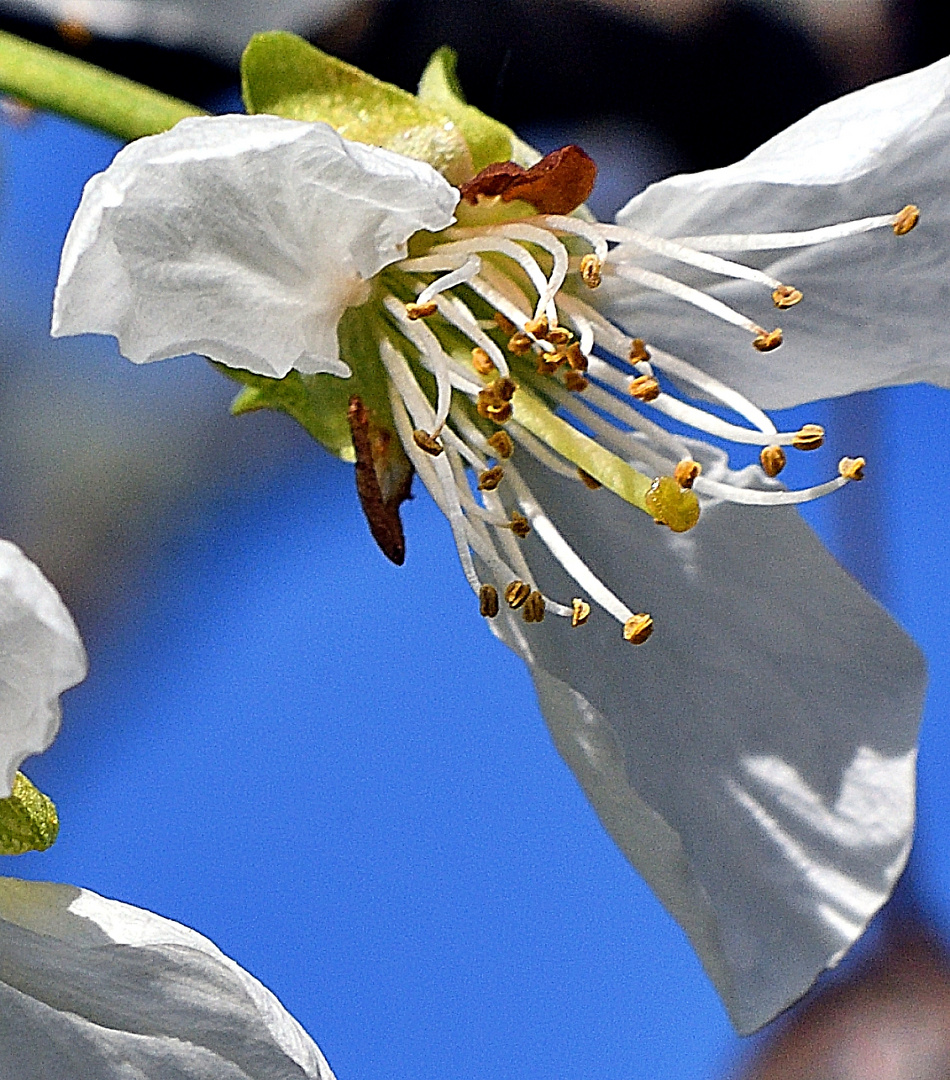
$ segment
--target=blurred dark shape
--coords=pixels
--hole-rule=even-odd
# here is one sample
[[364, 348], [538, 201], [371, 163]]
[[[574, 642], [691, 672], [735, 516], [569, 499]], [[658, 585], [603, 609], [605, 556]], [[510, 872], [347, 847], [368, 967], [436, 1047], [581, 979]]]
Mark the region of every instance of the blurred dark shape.
[[451, 45], [459, 54], [458, 76], [470, 102], [517, 128], [544, 123], [570, 125], [611, 115], [646, 121], [679, 147], [684, 168], [702, 168], [728, 164], [835, 94], [833, 84], [807, 37], [771, 13], [733, 2], [722, 3], [708, 19], [674, 34], [607, 9], [566, 0], [390, 0], [363, 38], [345, 57], [381, 78], [413, 90], [429, 56], [439, 45]]
[[[612, 115], [648, 123], [680, 148], [684, 168], [704, 168], [731, 162], [835, 94], [835, 85], [808, 37], [773, 13], [730, 0], [717, 5], [707, 19], [688, 23], [678, 34], [611, 9], [568, 0], [391, 0], [358, 6], [316, 38], [316, 43], [385, 79], [413, 91], [432, 51], [447, 43], [459, 52], [459, 75], [470, 101], [513, 126], [590, 123]], [[59, 27], [0, 16], [0, 27], [202, 105], [236, 82], [235, 69], [187, 49], [175, 50], [139, 41], [121, 41], [77, 33], [75, 27]]]
[[58, 27], [49, 23], [16, 18], [0, 13], [0, 29], [53, 49], [76, 57], [176, 97], [207, 107], [235, 84], [237, 77], [234, 67], [210, 58], [198, 51], [171, 48], [142, 41], [109, 38], [92, 35], [71, 24]]
[[778, 1024], [738, 1075], [741, 1080], [947, 1080], [950, 1076], [950, 952], [917, 904], [900, 899], [883, 914], [880, 936], [871, 953], [842, 979], [833, 980]]
[[893, 21], [896, 33], [902, 42], [907, 60], [906, 68], [915, 68], [934, 62], [950, 53], [950, 22], [946, 0], [895, 0], [893, 11]]

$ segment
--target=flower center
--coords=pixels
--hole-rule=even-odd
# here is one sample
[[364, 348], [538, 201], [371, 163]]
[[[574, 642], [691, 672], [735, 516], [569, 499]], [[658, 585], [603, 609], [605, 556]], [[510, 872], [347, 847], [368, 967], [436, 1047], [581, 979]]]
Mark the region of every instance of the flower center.
[[[782, 330], [766, 328], [706, 292], [643, 265], [645, 256], [762, 286], [780, 311], [803, 301], [800, 290], [757, 269], [715, 253], [810, 246], [888, 226], [901, 236], [916, 225], [918, 211], [910, 206], [899, 212], [802, 232], [661, 239], [627, 228], [556, 213], [451, 227], [438, 235], [416, 236], [411, 256], [380, 274], [387, 330], [380, 346], [397, 433], [413, 465], [450, 522], [463, 569], [485, 617], [495, 618], [504, 602], [531, 624], [553, 614], [583, 626], [594, 602], [622, 625], [624, 638], [639, 645], [654, 628], [649, 614], [635, 612], [597, 577], [562, 536], [525, 481], [517, 462], [524, 453], [562, 476], [594, 488], [603, 486], [677, 533], [691, 529], [700, 518], [700, 498], [767, 506], [801, 503], [829, 493], [863, 476], [864, 459], [843, 458], [836, 476], [806, 489], [787, 490], [770, 481], [784, 469], [787, 449], [809, 451], [822, 445], [824, 432], [817, 424], [784, 432], [742, 394], [684, 360], [628, 335], [594, 308], [588, 298], [609, 276], [675, 297], [749, 334], [751, 346], [764, 353], [782, 345]], [[519, 542], [532, 531], [586, 596], [558, 600], [540, 591]], [[731, 473], [704, 435], [760, 448], [761, 485], [748, 487]], [[674, 394], [670, 378], [733, 412], [731, 421]], [[688, 426], [698, 437], [683, 436], [664, 426], [663, 417]], [[489, 197], [505, 203], [506, 173]], [[525, 170], [515, 174], [514, 200], [525, 190]]]

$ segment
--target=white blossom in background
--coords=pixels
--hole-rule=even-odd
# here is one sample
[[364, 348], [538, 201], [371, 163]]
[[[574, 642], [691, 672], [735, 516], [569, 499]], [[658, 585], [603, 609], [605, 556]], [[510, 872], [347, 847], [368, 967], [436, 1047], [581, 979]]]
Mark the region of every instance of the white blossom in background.
[[88, 669], [85, 651], [73, 620], [54, 588], [35, 565], [12, 543], [0, 539], [0, 799], [11, 795], [16, 772], [26, 757], [48, 749], [59, 729], [61, 713], [59, 695], [84, 679]]
[[[129, 1080], [130, 1076], [174, 1080], [333, 1080], [333, 1075], [316, 1045], [268, 990], [197, 932], [147, 911], [72, 886], [0, 877], [0, 1080]], [[10, 796], [18, 763], [49, 745], [59, 726], [59, 695], [86, 677], [87, 658], [73, 620], [53, 586], [14, 544], [0, 540], [0, 758], [4, 769], [0, 799]]]
[[151, 41], [163, 46], [192, 49], [205, 52], [221, 60], [236, 64], [250, 36], [256, 32], [275, 29], [293, 30], [302, 33], [313, 33], [344, 15], [359, 0], [2, 0], [0, 6], [16, 15], [47, 20], [73, 27], [80, 27], [106, 37]]
[[[785, 455], [820, 444], [820, 428], [780, 432], [762, 410], [904, 381], [946, 382], [950, 62], [946, 61], [826, 105], [730, 169], [664, 180], [633, 200], [610, 226], [552, 212], [506, 221], [504, 203], [454, 188], [426, 165], [340, 139], [329, 127], [262, 116], [193, 119], [125, 148], [87, 187], [66, 241], [54, 307], [53, 334], [109, 333], [137, 363], [191, 352], [270, 377], [352, 372], [352, 386], [390, 402], [392, 432], [451, 525], [463, 570], [495, 632], [528, 662], [552, 734], [609, 831], [688, 933], [740, 1031], [753, 1031], [798, 997], [848, 949], [889, 894], [907, 859], [913, 827], [915, 747], [925, 679], [920, 653], [892, 619], [838, 566], [793, 507], [861, 477], [861, 461], [844, 459], [838, 475], [811, 489], [787, 491], [773, 480]], [[360, 411], [351, 406], [358, 484], [370, 481], [383, 502], [393, 457], [359, 449]], [[736, 471], [707, 435], [763, 449], [762, 464]], [[733, 411], [729, 421], [700, 406], [705, 398]]]
[[333, 1080], [333, 1075], [320, 1050], [272, 993], [196, 931], [150, 912], [71, 886], [1, 877], [0, 882], [0, 1080], [127, 1080], [136, 1077], [164, 1080]]

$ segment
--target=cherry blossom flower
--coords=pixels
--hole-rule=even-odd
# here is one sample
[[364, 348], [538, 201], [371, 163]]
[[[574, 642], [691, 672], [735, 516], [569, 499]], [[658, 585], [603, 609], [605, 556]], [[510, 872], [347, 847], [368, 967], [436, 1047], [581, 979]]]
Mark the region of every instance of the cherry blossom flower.
[[[333, 1080], [333, 1075], [316, 1045], [266, 988], [195, 931], [150, 912], [72, 886], [0, 877], [0, 1075], [21, 1080], [48, 1080], [52, 1077], [94, 1077], [99, 1080], [160, 1075], [168, 1080]], [[8, 827], [15, 816], [52, 810], [53, 806], [15, 770], [24, 757], [47, 748], [59, 726], [59, 695], [86, 677], [86, 656], [73, 620], [53, 586], [14, 544], [0, 540], [0, 749], [4, 771], [0, 781], [0, 852], [22, 851]], [[55, 838], [55, 810], [51, 835], [44, 837], [44, 847]]]
[[[266, 116], [199, 118], [128, 146], [88, 185], [66, 241], [53, 313], [53, 334], [110, 333], [136, 363], [196, 352], [231, 368], [247, 386], [236, 408], [283, 407], [340, 456], [355, 462], [359, 493], [376, 541], [396, 563], [406, 554], [398, 508], [416, 472], [449, 520], [463, 570], [493, 631], [528, 661], [552, 735], [613, 837], [686, 930], [740, 1031], [753, 1031], [793, 1001], [848, 949], [889, 894], [907, 859], [913, 826], [915, 745], [924, 685], [923, 663], [913, 643], [822, 547], [793, 507], [861, 478], [864, 460], [847, 458], [824, 484], [788, 491], [775, 480], [787, 456], [822, 444], [818, 425], [782, 432], [761, 409], [914, 380], [945, 381], [944, 277], [950, 64], [945, 61], [824, 106], [732, 168], [659, 182], [631, 202], [611, 226], [576, 211], [594, 181], [591, 162], [575, 147], [538, 161], [493, 164], [455, 188], [423, 162], [344, 140], [326, 125]], [[759, 448], [761, 464], [733, 470], [727, 451], [706, 439]]]

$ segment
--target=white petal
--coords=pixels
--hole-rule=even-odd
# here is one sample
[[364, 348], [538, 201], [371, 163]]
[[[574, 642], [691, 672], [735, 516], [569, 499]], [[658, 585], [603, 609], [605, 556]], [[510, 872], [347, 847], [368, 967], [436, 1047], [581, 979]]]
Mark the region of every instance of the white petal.
[[946, 273], [950, 246], [950, 203], [945, 190], [950, 169], [950, 57], [922, 70], [871, 86], [823, 106], [733, 166], [659, 182], [631, 201], [617, 218], [625, 224], [666, 237], [801, 230], [898, 210], [909, 202], [921, 207], [921, 222], [913, 232], [898, 239], [887, 229], [798, 251], [754, 253], [748, 260], [804, 292], [804, 302], [781, 314], [773, 308], [767, 291], [734, 282], [709, 290], [770, 329], [777, 323], [785, 330], [785, 345], [766, 357], [754, 352], [746, 335], [657, 295], [613, 296], [614, 314], [641, 336], [693, 360], [766, 407], [780, 407], [875, 387], [918, 381], [950, 385], [950, 350], [945, 313], [950, 296]]
[[271, 992], [197, 932], [152, 913], [72, 886], [0, 878], [0, 1075], [21, 1080], [271, 1080], [333, 1080], [333, 1075], [317, 1046]]
[[[913, 825], [915, 748], [925, 680], [923, 660], [911, 640], [832, 558], [792, 508], [768, 510], [723, 504], [708, 507], [695, 530], [679, 536], [656, 527], [644, 514], [525, 461], [518, 465], [575, 550], [634, 608], [653, 614], [656, 629], [648, 643], [636, 648], [623, 640], [618, 623], [595, 611], [587, 625], [573, 630], [566, 619], [547, 618], [540, 626], [524, 626], [516, 614], [495, 620], [505, 640], [529, 661], [551, 734], [614, 839], [686, 931], [740, 1031], [751, 1032], [793, 1002], [851, 945], [889, 894], [907, 858]], [[555, 596], [577, 595], [547, 558], [534, 550], [529, 557], [538, 580]]]
[[104, 333], [117, 336], [122, 353], [138, 363], [195, 352], [235, 367], [281, 378], [287, 371], [350, 373], [339, 357], [336, 327], [345, 308], [366, 298], [367, 281], [388, 264], [405, 256], [407, 238], [420, 229], [438, 230], [450, 224], [459, 194], [430, 166], [378, 148], [345, 141], [325, 124], [306, 124], [266, 115], [188, 118], [167, 133], [138, 140], [121, 150], [108, 169], [89, 180], [65, 242], [53, 310], [53, 334]]
[[59, 695], [83, 679], [87, 671], [86, 655], [74, 622], [55, 589], [34, 564], [12, 543], [0, 539], [0, 797], [9, 797], [17, 768], [27, 756], [43, 751], [49, 746], [59, 729], [60, 717]]

